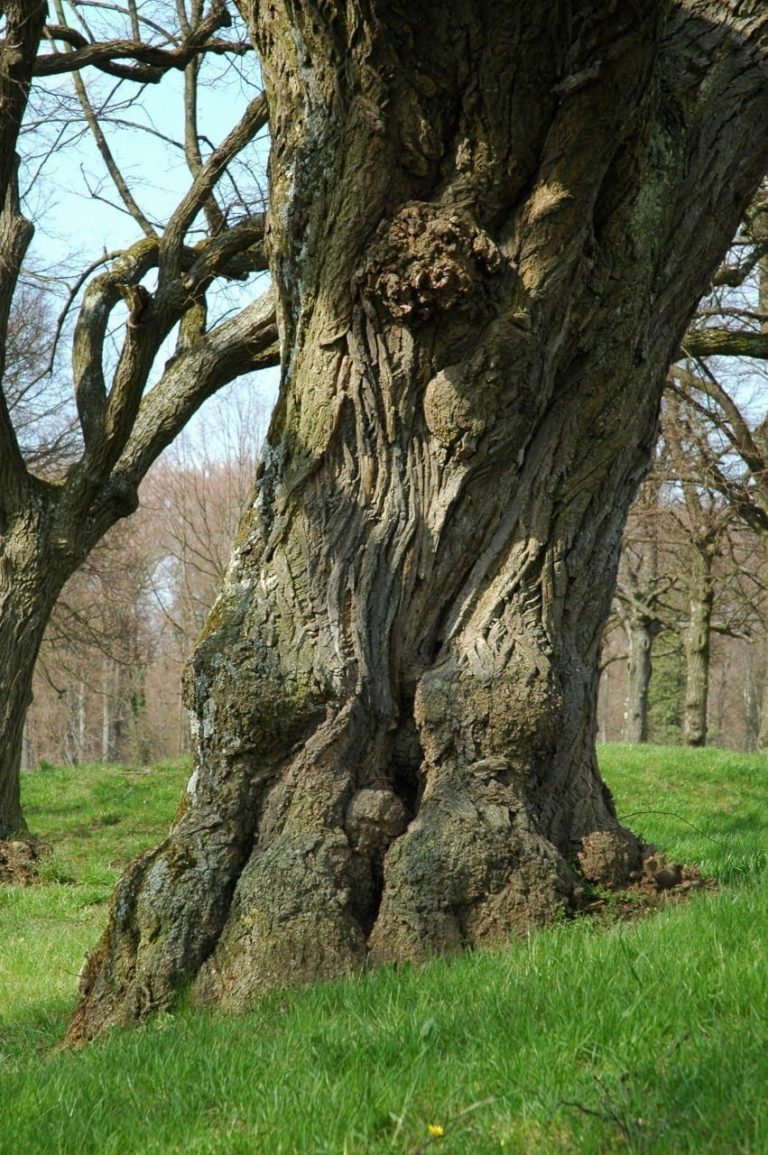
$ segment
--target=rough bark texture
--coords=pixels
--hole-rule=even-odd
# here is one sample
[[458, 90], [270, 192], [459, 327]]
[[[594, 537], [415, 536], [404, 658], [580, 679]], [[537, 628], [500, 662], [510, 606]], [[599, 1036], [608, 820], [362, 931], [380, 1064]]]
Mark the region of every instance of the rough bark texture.
[[37, 500], [33, 485], [26, 511], [15, 517], [0, 536], [0, 736], [0, 840], [27, 829], [20, 805], [19, 780], [24, 721], [31, 696], [34, 665], [44, 631], [57, 596], [74, 567], [69, 567], [63, 554], [50, 540], [55, 527], [45, 515], [45, 500]]
[[280, 304], [284, 380], [253, 507], [242, 523], [228, 577], [189, 672], [188, 689], [198, 728], [196, 769], [169, 839], [133, 864], [117, 888], [105, 937], [89, 958], [70, 1038], [88, 1037], [109, 1024], [139, 1020], [191, 984], [194, 998], [241, 1008], [265, 989], [359, 968], [369, 960], [402, 960], [494, 941], [570, 909], [575, 881], [566, 861], [581, 854], [584, 873], [614, 884], [638, 863], [638, 844], [620, 825], [594, 757], [597, 652], [614, 582], [622, 523], [651, 451], [665, 367], [768, 159], [764, 15], [722, 3], [596, 3], [326, 3], [263, 2], [250, 11], [268, 88], [272, 131], [270, 251]]

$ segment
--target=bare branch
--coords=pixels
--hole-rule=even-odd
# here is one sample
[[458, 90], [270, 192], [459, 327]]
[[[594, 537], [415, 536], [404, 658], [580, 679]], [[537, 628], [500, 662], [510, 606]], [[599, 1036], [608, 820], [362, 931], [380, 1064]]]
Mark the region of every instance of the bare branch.
[[137, 485], [152, 463], [177, 435], [200, 405], [224, 384], [247, 372], [280, 364], [274, 290], [270, 290], [233, 318], [220, 324], [168, 363], [161, 379], [142, 401], [130, 438], [114, 472], [121, 484]]
[[768, 358], [768, 334], [750, 330], [718, 328], [713, 327], [688, 330], [682, 345], [685, 353], [694, 358], [713, 356], [723, 356], [746, 357], [764, 359]]
[[[698, 362], [702, 372], [700, 376], [692, 375], [678, 365], [673, 367], [671, 374], [686, 384], [701, 391], [718, 405], [728, 423], [725, 430], [734, 447], [751, 470], [760, 472], [765, 469], [765, 461], [754, 441], [748, 425], [736, 404], [707, 367]], [[707, 415], [712, 420], [712, 413]]]
[[210, 195], [221, 175], [231, 161], [258, 133], [267, 124], [268, 116], [266, 97], [262, 94], [250, 102], [240, 121], [208, 159], [170, 219], [163, 237], [160, 269], [161, 273], [160, 292], [164, 289], [166, 281], [178, 271], [184, 237], [193, 221]]
[[76, 71], [73, 78], [86, 122], [93, 136], [98, 150], [128, 213], [133, 217], [146, 236], [155, 236], [155, 229], [141, 209], [130, 190], [115, 160], [91, 103], [80, 73]]
[[[33, 75], [40, 76], [60, 75], [90, 66], [115, 77], [148, 83], [158, 83], [170, 69], [183, 70], [194, 57], [202, 53], [243, 55], [251, 50], [250, 43], [213, 39], [213, 35], [217, 30], [231, 26], [231, 17], [222, 0], [214, 0], [209, 13], [177, 48], [167, 49], [132, 39], [126, 40], [117, 39], [93, 43], [76, 30], [64, 24], [47, 25], [46, 35], [51, 42], [60, 41], [69, 45], [72, 51], [67, 53], [50, 52], [37, 57]], [[117, 64], [118, 60], [132, 60], [132, 65]]]

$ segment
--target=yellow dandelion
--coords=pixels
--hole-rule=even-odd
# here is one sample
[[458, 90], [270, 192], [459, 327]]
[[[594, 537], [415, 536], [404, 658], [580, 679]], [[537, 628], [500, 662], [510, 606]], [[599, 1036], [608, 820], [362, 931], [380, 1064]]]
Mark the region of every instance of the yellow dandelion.
[[445, 1134], [445, 1129], [442, 1125], [430, 1123], [428, 1126], [428, 1130], [431, 1136], [436, 1137], [443, 1137]]

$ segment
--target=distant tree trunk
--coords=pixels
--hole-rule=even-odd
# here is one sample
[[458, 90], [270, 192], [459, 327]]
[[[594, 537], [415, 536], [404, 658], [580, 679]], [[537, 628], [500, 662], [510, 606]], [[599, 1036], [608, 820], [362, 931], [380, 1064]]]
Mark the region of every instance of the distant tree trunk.
[[[768, 631], [763, 644], [765, 664], [762, 682], [762, 691], [760, 695], [759, 727], [756, 746], [759, 751], [768, 751]], [[768, 537], [763, 537], [763, 544], [768, 554]]]
[[662, 630], [662, 621], [658, 615], [662, 584], [659, 579], [658, 542], [658, 523], [660, 515], [660, 477], [654, 475], [645, 485], [635, 504], [634, 525], [627, 527], [617, 589], [616, 610], [627, 640], [627, 690], [623, 736], [626, 743], [646, 743], [649, 736], [649, 710], [653, 641]]
[[624, 742], [637, 744], [647, 743], [649, 735], [649, 699], [652, 670], [652, 650], [653, 638], [658, 632], [656, 620], [645, 615], [637, 614], [628, 618], [625, 625], [628, 642], [627, 675], [627, 694], [625, 715]]
[[[255, 501], [240, 527], [233, 561], [196, 653], [186, 688], [196, 716], [196, 769], [169, 839], [134, 863], [118, 887], [107, 932], [87, 964], [72, 1039], [146, 1016], [190, 984], [193, 997], [241, 1008], [266, 988], [361, 968], [367, 960], [402, 960], [494, 941], [572, 908], [574, 856], [589, 877], [616, 884], [639, 862], [637, 840], [620, 826], [594, 751], [598, 651], [612, 593], [624, 516], [649, 460], [665, 367], [768, 159], [761, 118], [768, 113], [768, 91], [717, 3], [718, 26], [659, 2], [640, 20], [632, 6], [578, 5], [471, 3], [300, 5], [274, 0], [251, 11], [269, 90], [272, 133], [271, 253], [280, 299], [285, 374]], [[718, 58], [696, 62], [706, 35]], [[695, 101], [701, 74], [707, 76], [706, 108]]]
[[30, 729], [28, 724], [25, 719], [25, 724], [23, 728], [22, 743], [22, 751], [20, 763], [20, 769], [23, 771], [31, 769], [31, 746]]
[[714, 597], [714, 587], [712, 575], [712, 558], [706, 551], [695, 550], [692, 557], [693, 573], [690, 579], [689, 608], [689, 620], [685, 635], [686, 682], [683, 735], [685, 745], [698, 747], [706, 745], [710, 665], [710, 639]]
[[760, 695], [759, 658], [755, 654], [755, 649], [760, 649], [751, 645], [747, 648], [746, 663], [746, 675], [744, 691], [744, 749], [751, 752], [758, 748], [760, 721]]
[[112, 736], [112, 659], [104, 657], [102, 668], [102, 695], [101, 754], [101, 761], [106, 764], [113, 760], [112, 753], [113, 749]]
[[118, 761], [119, 756], [121, 723], [118, 715], [119, 691], [119, 668], [115, 658], [106, 655], [103, 660], [102, 673], [102, 714], [101, 737], [101, 761], [108, 764]]

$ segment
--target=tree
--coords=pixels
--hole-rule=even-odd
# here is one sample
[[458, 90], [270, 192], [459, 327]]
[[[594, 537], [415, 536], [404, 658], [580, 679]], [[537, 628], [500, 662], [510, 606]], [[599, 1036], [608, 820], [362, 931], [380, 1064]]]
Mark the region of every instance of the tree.
[[[716, 395], [727, 398], [730, 411], [740, 413], [736, 398], [741, 397], [740, 423], [748, 429], [745, 404], [753, 410], [756, 360], [768, 352], [763, 336], [768, 322], [768, 272], [766, 214], [766, 185], [764, 180], [722, 265], [716, 271], [709, 292], [696, 311], [669, 379], [653, 472], [642, 487], [626, 527], [614, 608], [628, 642], [627, 697], [624, 737], [629, 742], [648, 741], [652, 646], [661, 631], [679, 647], [685, 663], [685, 692], [680, 707], [683, 741], [696, 746], [706, 742], [711, 635], [749, 637], [759, 616], [755, 602], [754, 556], [746, 572], [736, 556], [744, 551], [734, 542], [734, 522], [755, 499], [745, 493], [744, 477], [738, 478], [741, 450]], [[608, 664], [623, 657], [607, 638]], [[725, 612], [713, 617], [716, 599]], [[756, 487], [759, 492], [762, 466], [758, 465]], [[663, 525], [665, 548], [659, 538]]]
[[646, 743], [649, 737], [649, 696], [652, 671], [652, 651], [654, 640], [664, 627], [666, 616], [664, 599], [674, 579], [659, 570], [659, 525], [664, 513], [661, 502], [662, 472], [658, 458], [655, 470], [646, 481], [633, 505], [631, 519], [625, 532], [615, 599], [616, 612], [627, 640], [627, 692], [623, 741], [630, 743]]
[[686, 679], [683, 718], [683, 742], [690, 746], [704, 746], [707, 739], [711, 644], [716, 596], [715, 561], [721, 553], [727, 530], [734, 519], [733, 507], [706, 484], [706, 463], [702, 459], [700, 432], [673, 393], [668, 399], [665, 432], [673, 474], [682, 491], [683, 505], [676, 512], [677, 520], [688, 546], [686, 572], [681, 581], [686, 591], [687, 621], [684, 636]]
[[[248, 50], [247, 42], [218, 35], [233, 22], [221, 0], [205, 14], [198, 0], [176, 6], [177, 25], [163, 28], [144, 6], [88, 5], [88, 14], [72, 3], [73, 24], [66, 24], [67, 6], [56, 3], [57, 24], [47, 24], [47, 3], [13, 1], [0, 8], [0, 382], [6, 389], [0, 400], [0, 839], [24, 827], [19, 798], [19, 767], [24, 719], [30, 697], [34, 664], [47, 622], [62, 587], [108, 529], [137, 508], [137, 487], [150, 466], [204, 400], [236, 375], [275, 362], [277, 355], [273, 305], [269, 293], [231, 315], [215, 316], [213, 289], [218, 282], [243, 279], [264, 268], [262, 205], [245, 206], [231, 175], [235, 160], [266, 124], [266, 102], [260, 94], [249, 103], [239, 121], [215, 148], [208, 147], [196, 121], [199, 60], [209, 53], [238, 57]], [[24, 263], [34, 229], [21, 208], [20, 181], [25, 174], [25, 114], [30, 99], [49, 79], [72, 75], [80, 121], [90, 129], [123, 210], [140, 231], [140, 239], [82, 269], [70, 291], [65, 312], [78, 300], [70, 369], [81, 442], [77, 456], [52, 475], [50, 461], [41, 470], [24, 450], [23, 426], [14, 426], [13, 373], [11, 320], [24, 288]], [[111, 98], [95, 104], [81, 74], [87, 68], [108, 76], [116, 86], [161, 84], [174, 69], [184, 72], [184, 142], [180, 149], [189, 169], [189, 186], [161, 226], [144, 213], [115, 157], [104, 128]], [[102, 37], [93, 31], [95, 23], [119, 20], [126, 26]], [[63, 316], [48, 344], [54, 344], [64, 322]]]
[[[768, 418], [763, 402], [753, 403], [754, 384], [765, 385], [765, 362], [768, 358], [768, 186], [763, 182], [746, 214], [731, 258], [722, 266], [714, 280], [714, 288], [683, 343], [684, 358], [671, 369], [671, 389], [683, 398], [691, 414], [696, 414], [703, 430], [696, 439], [699, 462], [698, 475], [762, 541], [764, 551], [768, 551]], [[761, 713], [759, 746], [768, 745], [768, 677], [764, 682], [766, 692]]]
[[196, 769], [168, 840], [132, 864], [117, 888], [106, 933], [86, 965], [72, 1039], [167, 1008], [182, 986], [198, 999], [240, 1008], [267, 987], [494, 941], [573, 909], [577, 900], [570, 859], [591, 879], [620, 883], [639, 862], [638, 842], [621, 824], [597, 769], [594, 744], [598, 649], [613, 590], [623, 520], [651, 454], [664, 375], [690, 318], [766, 166], [768, 15], [763, 5], [704, 2], [513, 4], [444, 0], [417, 5], [244, 3], [262, 60], [272, 129], [269, 244], [284, 355], [281, 390], [254, 503], [241, 524], [229, 573], [196, 651], [186, 689], [197, 720]]
[[138, 512], [114, 525], [64, 587], [49, 622], [36, 664], [32, 702], [26, 719], [23, 767], [39, 762], [156, 761], [190, 752], [190, 723], [181, 698], [181, 674], [223, 579], [238, 521], [248, 503], [267, 417], [258, 381], [243, 378], [235, 388], [218, 395], [160, 458], [142, 484]]
[[[152, 575], [157, 563], [157, 544], [146, 541], [146, 519], [140, 516], [119, 523], [106, 535], [66, 585], [51, 616], [38, 659], [35, 681], [35, 701], [27, 719], [40, 737], [43, 729], [58, 728], [58, 743], [45, 757], [74, 764], [99, 759], [107, 763], [125, 759], [148, 762], [150, 747], [144, 716], [146, 674], [154, 656]], [[54, 694], [41, 692], [41, 681]]]

